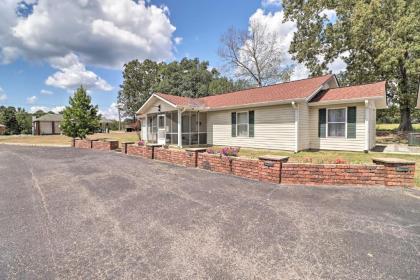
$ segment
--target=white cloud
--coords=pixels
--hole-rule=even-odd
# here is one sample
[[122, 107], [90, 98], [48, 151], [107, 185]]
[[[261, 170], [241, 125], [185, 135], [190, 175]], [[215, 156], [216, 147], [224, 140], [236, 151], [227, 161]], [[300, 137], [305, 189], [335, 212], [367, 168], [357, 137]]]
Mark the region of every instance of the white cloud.
[[80, 62], [78, 56], [72, 53], [71, 53], [63, 57], [59, 57], [53, 58], [49, 60], [52, 67], [58, 70], [57, 72], [47, 78], [46, 82], [45, 80], [46, 85], [52, 86], [64, 89], [71, 91], [77, 88], [81, 85], [85, 86], [88, 89], [97, 90], [108, 91], [112, 90], [112, 86], [107, 83], [106, 81], [99, 77], [93, 72], [86, 69], [85, 65]]
[[175, 27], [170, 23], [168, 7], [164, 6], [158, 7], [144, 1], [122, 0], [77, 0], [43, 0], [33, 1], [32, 11], [25, 13], [17, 13], [18, 7], [26, 7], [21, 3], [30, 1], [12, 0], [1, 0], [0, 5], [0, 16], [2, 20], [0, 24], [0, 60], [5, 63], [10, 62], [19, 57], [38, 60], [48, 60], [54, 57], [62, 57], [70, 53], [76, 53], [83, 64], [115, 68], [120, 68], [125, 63], [134, 58], [160, 60], [171, 59], [173, 55], [174, 43], [172, 37]]
[[118, 114], [117, 103], [113, 102], [109, 107], [104, 110], [99, 110], [99, 113], [104, 117], [108, 119], [114, 120], [118, 120], [119, 116]]
[[51, 111], [55, 113], [59, 113], [63, 111], [65, 108], [65, 106], [57, 106], [53, 107], [41, 106], [31, 106], [29, 110], [30, 113], [34, 113], [39, 110], [43, 110], [41, 111], [47, 112]]
[[41, 95], [50, 96], [54, 94], [53, 92], [48, 90], [42, 89], [40, 92]]
[[336, 19], [336, 11], [334, 10], [328, 9], [324, 9], [326, 10], [321, 11], [319, 15], [323, 17], [324, 16], [330, 21], [335, 21]]
[[278, 7], [282, 5], [282, 0], [263, 0], [262, 2], [262, 6], [265, 7], [270, 6], [274, 6]]
[[30, 96], [32, 97], [28, 97], [26, 100], [26, 101], [28, 104], [32, 104], [36, 103], [37, 99], [38, 100], [37, 96]]
[[0, 86], [0, 101], [4, 101], [7, 100], [7, 96], [2, 88]]
[[175, 36], [174, 41], [176, 45], [180, 45], [182, 43], [183, 39], [182, 37], [176, 37]]

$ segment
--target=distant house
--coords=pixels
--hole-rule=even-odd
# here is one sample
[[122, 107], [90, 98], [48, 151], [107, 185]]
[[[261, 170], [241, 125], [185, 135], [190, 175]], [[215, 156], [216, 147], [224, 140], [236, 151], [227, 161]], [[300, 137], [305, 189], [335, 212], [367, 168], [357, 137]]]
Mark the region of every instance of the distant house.
[[2, 124], [0, 124], [0, 135], [4, 135], [6, 131], [6, 126]]
[[37, 118], [33, 116], [33, 122], [32, 120], [33, 134], [36, 135], [56, 135], [61, 134], [61, 130], [60, 126], [62, 121], [63, 121], [63, 115], [59, 114], [47, 114]]
[[344, 87], [340, 87], [334, 74], [306, 79], [200, 98], [190, 98], [158, 93], [153, 94], [137, 112], [142, 126], [142, 139], [160, 144], [184, 146], [201, 145], [231, 146], [298, 151], [310, 149], [365, 151], [369, 150], [375, 146], [376, 126], [376, 109], [387, 108], [385, 90], [385, 81], [369, 84]]

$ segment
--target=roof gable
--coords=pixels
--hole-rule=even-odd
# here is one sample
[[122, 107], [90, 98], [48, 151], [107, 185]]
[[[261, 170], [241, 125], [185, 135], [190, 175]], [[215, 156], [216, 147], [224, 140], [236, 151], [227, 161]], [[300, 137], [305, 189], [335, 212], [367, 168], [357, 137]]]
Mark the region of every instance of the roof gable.
[[386, 82], [384, 81], [368, 84], [351, 86], [336, 88], [329, 89], [321, 91], [309, 102], [312, 103], [320, 103], [341, 101], [352, 100], [356, 100], [382, 98], [386, 99], [386, 88], [385, 90]]

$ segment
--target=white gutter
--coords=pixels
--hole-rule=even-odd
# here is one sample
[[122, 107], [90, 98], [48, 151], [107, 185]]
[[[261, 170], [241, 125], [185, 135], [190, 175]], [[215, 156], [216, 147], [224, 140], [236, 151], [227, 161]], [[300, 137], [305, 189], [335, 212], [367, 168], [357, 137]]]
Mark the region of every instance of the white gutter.
[[209, 112], [214, 111], [218, 111], [234, 109], [242, 108], [257, 107], [267, 106], [278, 105], [283, 105], [290, 104], [294, 102], [306, 101], [305, 98], [300, 98], [298, 99], [292, 99], [277, 101], [272, 101], [255, 103], [251, 103], [238, 105], [230, 106], [225, 106], [213, 108], [208, 107], [200, 109], [200, 111], [205, 111]]
[[332, 105], [336, 104], [351, 103], [355, 103], [359, 102], [363, 103], [367, 100], [379, 100], [384, 98], [386, 97], [379, 96], [378, 97], [360, 98], [351, 99], [333, 100], [329, 101], [311, 102], [307, 104], [312, 107], [315, 106]]

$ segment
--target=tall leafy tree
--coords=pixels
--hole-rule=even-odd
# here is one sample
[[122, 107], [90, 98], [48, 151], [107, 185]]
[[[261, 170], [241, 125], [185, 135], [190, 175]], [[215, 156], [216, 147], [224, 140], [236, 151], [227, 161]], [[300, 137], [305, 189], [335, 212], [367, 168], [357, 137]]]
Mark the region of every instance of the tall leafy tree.
[[152, 94], [160, 79], [160, 71], [162, 64], [147, 59], [142, 62], [135, 60], [131, 61], [124, 65], [123, 76], [123, 83], [120, 87], [121, 89], [118, 96], [118, 103], [123, 106], [121, 109], [125, 116], [135, 119], [136, 113], [141, 106]]
[[179, 96], [194, 97], [194, 98], [208, 96], [209, 94], [209, 86], [211, 81], [218, 78], [219, 74], [216, 69], [208, 69], [209, 63], [205, 61], [200, 62], [199, 58], [192, 59], [184, 58], [179, 62], [175, 61], [168, 64], [162, 65], [160, 73], [161, 75], [161, 79], [155, 90]]
[[66, 107], [63, 112], [63, 121], [61, 125], [61, 128], [64, 134], [70, 137], [74, 138], [79, 137], [83, 139], [89, 134], [94, 133], [100, 126], [100, 121], [101, 117], [98, 113], [98, 106], [91, 105], [91, 97], [87, 93], [85, 88], [81, 85], [76, 91], [73, 96], [69, 98], [69, 106]]
[[142, 61], [134, 60], [128, 63], [124, 67], [123, 76], [124, 80], [118, 96], [118, 101], [125, 116], [134, 119], [138, 110], [154, 92], [161, 92], [178, 96], [193, 97], [201, 97], [209, 95], [243, 88], [248, 85], [245, 81], [240, 81], [236, 82], [221, 76], [219, 72], [215, 69], [209, 69], [209, 63], [206, 61], [200, 61], [198, 58], [192, 59], [185, 58], [180, 61], [175, 61], [168, 63], [159, 63], [149, 60]]
[[17, 108], [15, 116], [17, 124], [18, 129], [20, 134], [31, 134], [32, 130], [32, 116], [22, 108]]
[[[420, 66], [420, 23], [418, 16], [420, 9], [420, 0], [355, 0], [341, 1], [319, 0], [312, 1], [290, 0], [284, 0], [283, 5], [285, 13], [285, 20], [294, 20], [297, 24], [297, 29], [289, 50], [297, 61], [305, 64], [310, 70], [312, 75], [318, 75], [327, 72], [329, 63], [340, 57], [348, 64], [343, 76], [345, 83], [352, 84], [371, 82], [384, 79], [388, 80], [388, 94], [393, 103], [398, 104], [401, 116], [399, 130], [404, 131], [412, 130], [411, 119], [411, 113], [414, 107], [419, 80]], [[328, 19], [326, 11], [336, 13], [334, 19]]]

